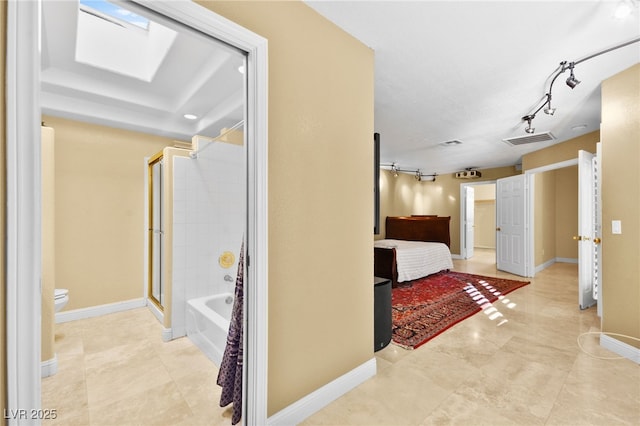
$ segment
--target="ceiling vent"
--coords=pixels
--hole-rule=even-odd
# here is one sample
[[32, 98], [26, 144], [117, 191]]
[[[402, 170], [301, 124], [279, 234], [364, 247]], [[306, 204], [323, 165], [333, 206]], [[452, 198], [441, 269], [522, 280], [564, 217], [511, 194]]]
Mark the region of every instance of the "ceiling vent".
[[503, 139], [503, 141], [513, 146], [525, 145], [530, 143], [545, 142], [555, 140], [555, 138], [552, 133], [548, 132], [543, 132], [545, 133], [540, 133], [518, 137]]

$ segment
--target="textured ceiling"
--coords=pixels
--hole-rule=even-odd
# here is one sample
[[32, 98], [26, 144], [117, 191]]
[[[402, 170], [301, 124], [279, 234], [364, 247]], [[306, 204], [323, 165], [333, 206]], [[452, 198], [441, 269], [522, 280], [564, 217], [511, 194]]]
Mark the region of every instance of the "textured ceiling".
[[[576, 65], [575, 76], [582, 83], [572, 90], [565, 83], [569, 71], [561, 75], [554, 85], [552, 105], [557, 108], [555, 115], [549, 116], [540, 111], [532, 123], [536, 133], [551, 132], [555, 140], [516, 146], [507, 145], [502, 139], [527, 135], [522, 117], [533, 112], [542, 102], [552, 77], [561, 61], [576, 61], [591, 54], [640, 36], [640, 25], [637, 1], [632, 15], [622, 20], [613, 17], [618, 1], [341, 1], [306, 1], [308, 5], [371, 48], [375, 51], [375, 131], [381, 133], [381, 162], [386, 163], [396, 162], [402, 168], [419, 169], [424, 173], [445, 173], [471, 168], [486, 168], [518, 164], [524, 154], [600, 129], [600, 82], [640, 61], [640, 43], [632, 44]], [[444, 141], [461, 140], [459, 145], [443, 146]]]

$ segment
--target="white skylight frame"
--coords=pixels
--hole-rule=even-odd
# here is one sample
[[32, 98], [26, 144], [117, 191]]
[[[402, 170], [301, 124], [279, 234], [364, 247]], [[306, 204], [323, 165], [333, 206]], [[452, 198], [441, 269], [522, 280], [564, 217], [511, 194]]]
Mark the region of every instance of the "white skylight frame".
[[[132, 23], [120, 20], [79, 2], [77, 25], [75, 61], [80, 63], [130, 77], [147, 82], [152, 81], [177, 37], [177, 32], [156, 22], [148, 20], [148, 25], [146, 30]], [[126, 16], [126, 9], [116, 6], [122, 15]], [[141, 16], [130, 12], [130, 16]], [[120, 47], [127, 46], [126, 50]]]

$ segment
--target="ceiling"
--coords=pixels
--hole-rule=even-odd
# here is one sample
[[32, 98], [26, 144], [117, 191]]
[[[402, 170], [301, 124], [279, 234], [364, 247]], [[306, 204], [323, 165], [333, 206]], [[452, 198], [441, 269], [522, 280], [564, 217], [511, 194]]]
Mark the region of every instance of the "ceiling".
[[[220, 42], [187, 29], [173, 22], [150, 15], [142, 9], [135, 12], [152, 20], [147, 31], [101, 14], [95, 10], [88, 13], [80, 10], [76, 1], [44, 1], [42, 5], [41, 104], [43, 114], [52, 115], [148, 133], [190, 142], [195, 134], [214, 137], [239, 123], [244, 118], [244, 77], [239, 68], [244, 62], [244, 55]], [[145, 45], [146, 39], [152, 39], [159, 34], [155, 43]], [[184, 114], [197, 115], [196, 119], [185, 119]]]
[[[600, 129], [600, 82], [640, 61], [640, 43], [635, 43], [575, 65], [575, 77], [582, 82], [572, 90], [565, 83], [570, 71], [562, 74], [553, 86], [552, 106], [558, 109], [552, 117], [540, 111], [532, 122], [536, 134], [550, 132], [556, 138], [551, 141], [512, 146], [502, 140], [506, 138], [526, 136], [523, 116], [533, 113], [545, 101], [551, 79], [562, 61], [575, 62], [592, 54], [640, 36], [638, 0], [632, 0], [636, 8], [627, 19], [614, 19], [615, 10], [620, 1], [305, 1], [308, 5], [374, 50], [375, 54], [375, 131], [381, 133], [381, 163], [396, 163], [402, 169], [418, 169], [425, 174], [441, 174], [472, 168], [487, 168], [520, 164], [522, 155]], [[442, 145], [451, 140], [461, 141], [459, 145]]]
[[[418, 170], [425, 174], [441, 174], [472, 168], [488, 168], [518, 164], [524, 154], [597, 130], [600, 122], [600, 82], [640, 61], [640, 43], [635, 43], [575, 65], [575, 77], [582, 82], [572, 90], [564, 83], [569, 72], [563, 73], [554, 85], [552, 104], [558, 111], [551, 117], [540, 111], [532, 122], [536, 135], [549, 132], [555, 137], [552, 141], [511, 146], [502, 139], [527, 135], [522, 117], [535, 111], [544, 101], [550, 81], [562, 61], [577, 61], [589, 55], [640, 36], [638, 0], [627, 0], [636, 5], [632, 15], [623, 20], [612, 17], [619, 1], [335, 1], [305, 1], [311, 7], [375, 51], [375, 131], [381, 134], [381, 163], [396, 163], [401, 169]], [[245, 62], [243, 54], [211, 39], [139, 10], [135, 12], [177, 33], [155, 68], [141, 78], [107, 70], [77, 57], [82, 21], [90, 28], [111, 26], [119, 34], [102, 35], [106, 48], [85, 48], [96, 57], [119, 50], [107, 44], [133, 33], [127, 27], [111, 25], [98, 17], [79, 11], [76, 1], [43, 2], [42, 84], [41, 101], [43, 113], [150, 133], [187, 141], [197, 134], [213, 137], [244, 119], [244, 77], [237, 68]], [[183, 118], [185, 112], [199, 116], [195, 121]], [[452, 140], [463, 142], [457, 145], [443, 145]]]

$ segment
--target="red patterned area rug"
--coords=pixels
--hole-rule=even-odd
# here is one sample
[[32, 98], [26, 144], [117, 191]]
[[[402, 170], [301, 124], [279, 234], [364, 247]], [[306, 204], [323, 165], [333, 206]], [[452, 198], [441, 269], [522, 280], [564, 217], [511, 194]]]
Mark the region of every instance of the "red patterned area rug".
[[501, 296], [530, 283], [529, 282], [482, 276], [451, 271], [444, 271], [426, 277], [402, 284], [396, 288], [392, 289], [392, 341], [399, 346], [409, 349], [415, 349], [457, 323], [488, 307]]

